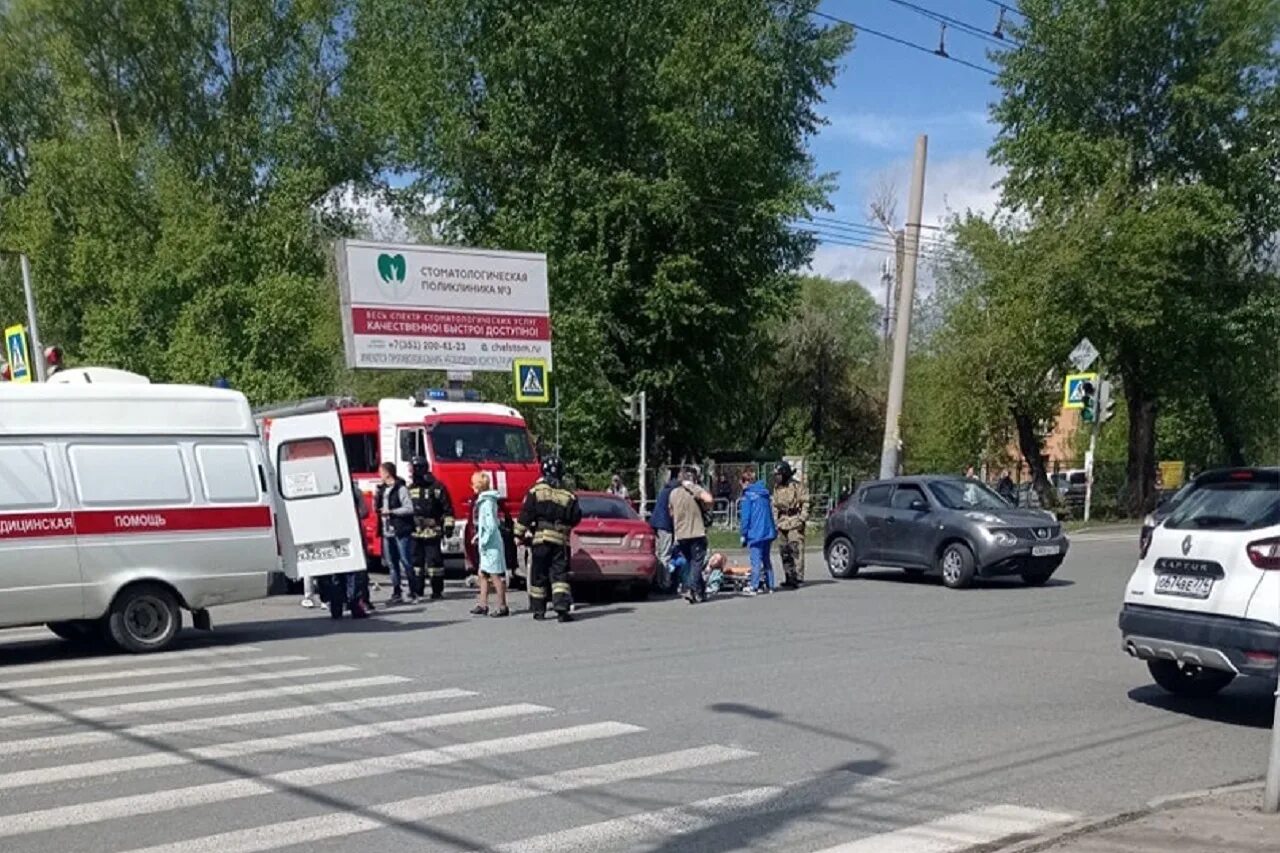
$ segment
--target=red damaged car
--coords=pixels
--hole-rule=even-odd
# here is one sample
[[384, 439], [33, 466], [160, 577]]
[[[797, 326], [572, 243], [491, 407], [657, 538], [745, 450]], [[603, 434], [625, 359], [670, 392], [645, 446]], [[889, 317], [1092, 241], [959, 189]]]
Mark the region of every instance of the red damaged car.
[[569, 573], [571, 581], [578, 583], [604, 582], [626, 587], [636, 597], [647, 596], [658, 565], [655, 553], [655, 537], [652, 529], [625, 500], [606, 493], [596, 492], [579, 492], [577, 496], [583, 519], [571, 532]]

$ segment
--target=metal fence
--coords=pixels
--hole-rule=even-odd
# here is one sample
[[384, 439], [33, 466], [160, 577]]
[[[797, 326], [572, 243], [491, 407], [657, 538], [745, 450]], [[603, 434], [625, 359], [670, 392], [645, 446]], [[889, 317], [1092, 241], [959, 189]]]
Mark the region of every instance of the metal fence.
[[[692, 466], [698, 471], [700, 484], [713, 496], [713, 520], [717, 527], [736, 528], [741, 491], [740, 476], [744, 470], [754, 469], [758, 478], [772, 486], [774, 468], [779, 460], [762, 462], [712, 463]], [[856, 484], [874, 475], [858, 471], [851, 466], [834, 463], [806, 461], [801, 477], [810, 492], [810, 520], [822, 520], [837, 505], [842, 495], [851, 493]], [[659, 467], [646, 470], [646, 501], [642, 508], [639, 501], [638, 475], [634, 470], [618, 472], [627, 488], [631, 502], [646, 518], [652, 510], [655, 498], [669, 478], [671, 467]], [[571, 484], [578, 490], [603, 490], [608, 487], [614, 472], [571, 472]]]

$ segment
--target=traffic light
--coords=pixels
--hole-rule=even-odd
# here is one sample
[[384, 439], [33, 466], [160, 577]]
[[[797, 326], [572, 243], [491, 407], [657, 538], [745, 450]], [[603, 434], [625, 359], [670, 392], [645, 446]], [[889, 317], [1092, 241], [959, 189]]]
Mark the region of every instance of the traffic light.
[[639, 397], [636, 393], [632, 395], [627, 395], [622, 398], [622, 406], [620, 410], [622, 415], [632, 421], [638, 421], [640, 416], [639, 407]]
[[1099, 384], [1096, 409], [1097, 423], [1103, 424], [1109, 421], [1114, 415], [1115, 402], [1112, 396], [1113, 387], [1111, 381], [1101, 380]]
[[1097, 415], [1097, 404], [1096, 389], [1093, 382], [1087, 380], [1080, 383], [1081, 409], [1081, 420], [1086, 423], [1094, 423]]

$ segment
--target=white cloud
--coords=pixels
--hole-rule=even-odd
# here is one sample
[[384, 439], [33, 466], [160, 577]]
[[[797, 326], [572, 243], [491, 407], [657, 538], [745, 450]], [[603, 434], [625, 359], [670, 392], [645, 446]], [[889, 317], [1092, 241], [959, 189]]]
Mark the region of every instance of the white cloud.
[[827, 116], [829, 124], [823, 131], [823, 136], [847, 140], [869, 147], [886, 150], [910, 150], [918, 133], [923, 132], [935, 135], [953, 135], [957, 133], [967, 136], [976, 131], [985, 131], [988, 124], [988, 117], [983, 111], [964, 110], [932, 115], [905, 115], [869, 112], [842, 113]]
[[[973, 152], [927, 164], [922, 224], [942, 227], [952, 215], [970, 212], [987, 215], [995, 211], [999, 198], [998, 182], [1004, 171], [989, 162], [983, 152]], [[882, 306], [885, 299], [884, 289], [880, 282], [881, 264], [892, 255], [887, 251], [828, 243], [819, 246], [807, 271], [839, 280], [855, 280], [864, 286]], [[888, 185], [896, 192], [899, 227], [907, 209], [906, 194], [909, 184], [910, 162], [903, 160], [869, 175], [860, 184], [861, 202], [855, 214], [845, 211], [835, 214], [840, 218], [862, 223], [872, 197], [883, 186]], [[918, 286], [922, 292], [930, 289], [932, 284], [928, 262], [923, 260], [919, 268]], [[869, 241], [887, 246], [888, 236], [875, 237], [868, 233], [867, 239], [856, 238], [857, 243]], [[940, 235], [936, 230], [926, 228], [921, 237], [926, 244]]]

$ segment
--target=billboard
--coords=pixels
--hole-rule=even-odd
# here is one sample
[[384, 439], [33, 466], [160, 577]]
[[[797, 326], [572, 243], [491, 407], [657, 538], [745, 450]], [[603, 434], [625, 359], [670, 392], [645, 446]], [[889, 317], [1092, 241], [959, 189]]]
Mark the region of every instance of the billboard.
[[352, 368], [496, 371], [511, 372], [516, 359], [543, 359], [551, 367], [551, 334], [546, 259], [543, 254], [437, 246], [391, 244], [339, 239], [335, 249], [347, 364]]

